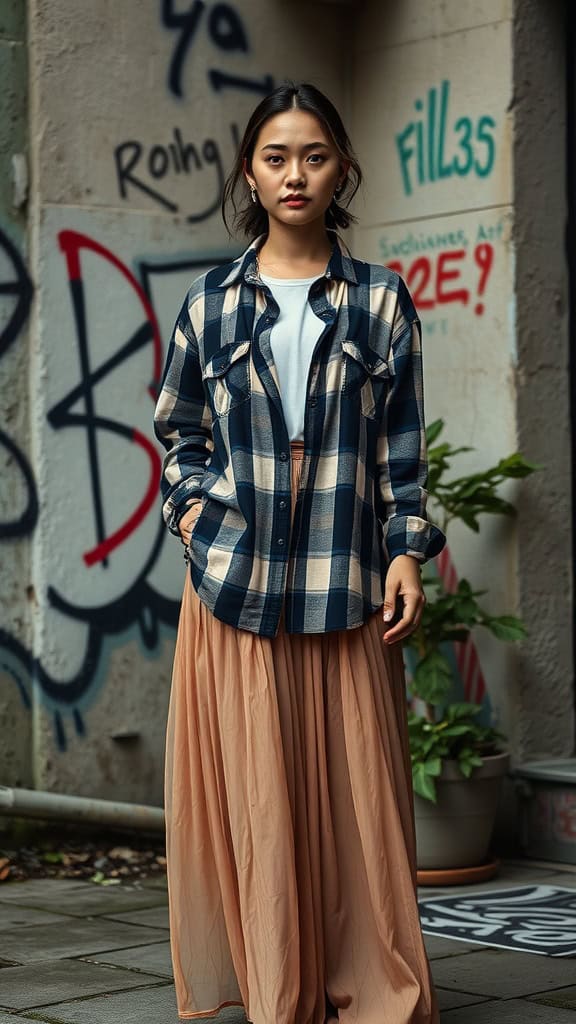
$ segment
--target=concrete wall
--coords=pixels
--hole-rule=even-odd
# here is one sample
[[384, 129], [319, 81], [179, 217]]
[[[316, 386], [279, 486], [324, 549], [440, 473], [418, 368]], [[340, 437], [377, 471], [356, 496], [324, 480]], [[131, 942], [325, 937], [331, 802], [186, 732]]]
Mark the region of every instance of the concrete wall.
[[565, 244], [567, 219], [566, 140], [565, 4], [560, 0], [542, 4], [529, 0], [516, 0], [514, 27], [514, 156], [516, 325], [518, 354], [515, 378], [518, 443], [544, 468], [523, 488], [518, 530], [518, 589], [520, 609], [531, 627], [529, 640], [522, 647], [513, 686], [515, 714], [514, 743], [521, 757], [574, 754], [573, 550], [571, 494], [571, 458], [568, 326], [568, 281]]
[[[239, 251], [245, 240], [230, 243], [219, 215], [222, 181], [231, 163], [237, 138], [258, 96], [286, 76], [310, 78], [342, 103], [345, 85], [341, 70], [344, 42], [338, 19], [324, 5], [307, 5], [307, 36], [299, 29], [290, 4], [267, 0], [228, 4], [96, 4], [80, 9], [72, 0], [34, 0], [29, 5], [31, 189], [29, 273], [35, 285], [30, 360], [30, 380], [34, 483], [40, 498], [39, 518], [28, 531], [32, 546], [32, 571], [15, 568], [14, 576], [30, 580], [34, 589], [32, 637], [16, 629], [4, 613], [8, 634], [22, 642], [1, 680], [3, 699], [15, 703], [31, 735], [24, 745], [21, 731], [16, 745], [28, 759], [28, 776], [7, 765], [4, 782], [32, 782], [39, 788], [161, 803], [162, 759], [171, 663], [184, 570], [181, 548], [161, 524], [158, 489], [160, 453], [153, 437], [154, 386], [162, 369], [164, 347], [190, 280], [209, 263]], [[11, 558], [21, 559], [21, 537], [6, 546]], [[36, 683], [32, 686], [29, 659], [34, 656]]]
[[[542, 10], [533, 0], [409, 0], [347, 4], [244, 0], [228, 5], [173, 4], [99, 3], [81, 9], [70, 0], [29, 0], [27, 48], [22, 3], [0, 2], [0, 235], [1, 281], [16, 282], [13, 290], [0, 288], [0, 418], [2, 586], [0, 597], [0, 772], [5, 783], [158, 803], [162, 800], [162, 759], [171, 662], [184, 568], [180, 547], [162, 528], [157, 488], [160, 454], [151, 430], [155, 387], [172, 323], [191, 278], [212, 262], [238, 252], [245, 240], [229, 241], [219, 216], [220, 191], [238, 136], [259, 94], [286, 76], [311, 79], [328, 92], [343, 112], [365, 172], [367, 185], [354, 206], [362, 221], [349, 239], [358, 255], [396, 266], [408, 280], [423, 319], [427, 419], [445, 418], [447, 440], [476, 448], [453, 465], [458, 474], [488, 465], [517, 447], [547, 466], [546, 475], [507, 490], [521, 511], [517, 523], [486, 520], [479, 536], [455, 525], [439, 569], [446, 579], [465, 576], [490, 591], [486, 603], [492, 612], [520, 611], [532, 634], [519, 653], [478, 635], [461, 670], [464, 694], [480, 700], [510, 735], [516, 757], [571, 753], [573, 738], [569, 573], [571, 553], [568, 506], [566, 289], [563, 251], [562, 44], [557, 34], [559, 0]], [[22, 166], [14, 189], [12, 155], [26, 152], [26, 91], [29, 95], [30, 203], [25, 211]], [[558, 589], [569, 596], [558, 616], [552, 604]], [[534, 209], [544, 187], [547, 202]]]
[[[461, 670], [462, 694], [485, 703], [486, 713], [508, 733], [515, 758], [571, 754], [574, 741], [570, 574], [571, 540], [569, 469], [566, 279], [562, 224], [566, 214], [563, 110], [564, 82], [561, 5], [505, 0], [384, 3], [366, 2], [357, 21], [351, 121], [368, 182], [354, 244], [360, 255], [391, 264], [406, 276], [423, 319], [426, 420], [445, 419], [444, 440], [476, 449], [454, 460], [452, 475], [483, 469], [516, 449], [547, 468], [529, 482], [507, 487], [504, 493], [520, 510], [517, 521], [484, 517], [479, 536], [456, 523], [450, 525], [448, 549], [436, 563], [446, 583], [465, 576], [479, 589], [489, 589], [485, 604], [494, 615], [515, 612], [524, 618], [531, 638], [515, 651], [478, 630]], [[559, 612], [553, 597], [559, 590], [568, 597]]]
[[25, 4], [0, 0], [0, 580], [0, 777], [25, 786], [32, 782], [32, 763], [30, 757], [32, 726], [31, 710], [32, 706], [28, 655], [31, 645], [30, 539], [37, 523], [37, 490], [33, 473], [28, 422], [29, 408], [28, 375], [29, 347], [28, 322], [32, 293], [29, 275], [26, 227], [27, 63]]

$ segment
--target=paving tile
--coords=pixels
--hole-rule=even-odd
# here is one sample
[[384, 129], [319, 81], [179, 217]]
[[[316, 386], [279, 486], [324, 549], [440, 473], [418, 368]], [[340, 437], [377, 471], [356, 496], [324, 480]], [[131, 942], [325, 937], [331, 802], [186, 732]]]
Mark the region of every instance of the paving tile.
[[62, 921], [62, 917], [56, 914], [45, 911], [27, 907], [23, 907], [15, 903], [8, 902], [4, 904], [0, 904], [0, 932], [11, 931], [16, 928]]
[[562, 888], [575, 889], [576, 887], [576, 875], [565, 872], [555, 872], [546, 876], [542, 879], [538, 879], [538, 883], [541, 884], [557, 886]]
[[90, 960], [94, 962], [109, 964], [133, 970], [137, 970], [168, 977], [172, 977], [172, 965], [169, 941], [156, 942], [152, 945], [121, 950], [114, 952], [104, 952], [93, 955]]
[[[17, 1024], [17, 1022], [22, 1021], [26, 1024], [31, 1024], [32, 1019], [28, 1017], [10, 1015], [4, 1014], [0, 1009], [0, 1024]], [[38, 1024], [38, 1020], [34, 1020], [33, 1024]]]
[[443, 936], [429, 935], [424, 934], [424, 939], [429, 959], [433, 960], [449, 956], [458, 956], [468, 952], [478, 952], [479, 948], [478, 944], [466, 942], [449, 938]]
[[155, 907], [139, 910], [133, 910], [123, 913], [107, 913], [106, 918], [135, 924], [146, 925], [159, 928], [169, 929], [169, 917], [167, 904], [163, 904]]
[[442, 1024], [574, 1024], [575, 1019], [572, 1011], [545, 1006], [524, 1000], [506, 1000], [504, 1001], [492, 1001], [474, 1006], [444, 1011], [442, 1015]]
[[[27, 906], [73, 916], [82, 917], [126, 912], [135, 909], [142, 909], [165, 904], [165, 898], [161, 891], [153, 890], [135, 890], [120, 886], [104, 887], [91, 883], [83, 883], [80, 889], [68, 890], [55, 890], [51, 888], [52, 882], [48, 880], [49, 884], [45, 880], [43, 890], [36, 890], [25, 893], [17, 900], [11, 896], [10, 905], [17, 901], [20, 906]], [[4, 889], [0, 893], [0, 916], [2, 916], [2, 906], [4, 902]]]
[[568, 1009], [576, 1010], [576, 986], [570, 986], [535, 995], [530, 997], [531, 1000], [536, 1002]]
[[161, 875], [157, 877], [151, 876], [151, 877], [142, 879], [139, 883], [144, 889], [160, 890], [167, 893], [168, 884], [166, 875]]
[[454, 886], [449, 889], [418, 889], [418, 901], [438, 899], [444, 897], [459, 897], [471, 894], [481, 895], [496, 891], [533, 885], [542, 885], [559, 884], [550, 880], [550, 876], [541, 876], [535, 877], [531, 875], [508, 876], [504, 878], [495, 878], [489, 882], [470, 885], [464, 885]]
[[108, 966], [76, 960], [51, 960], [37, 964], [3, 969], [0, 975], [0, 1003], [3, 1008], [26, 1009], [67, 1001], [79, 995], [89, 996], [142, 986], [147, 983], [158, 984], [158, 978]]
[[0, 958], [16, 964], [85, 956], [93, 953], [130, 947], [165, 940], [166, 935], [164, 931], [112, 921], [104, 921], [97, 918], [80, 921], [75, 918], [66, 918], [65, 922], [18, 929], [13, 933], [0, 933]]
[[[101, 997], [53, 1006], [46, 1009], [46, 1016], [49, 1020], [66, 1024], [137, 1024], [180, 1024], [177, 1012], [174, 987], [170, 984], [158, 988], [134, 990], [128, 993], [116, 994], [109, 997]], [[205, 1021], [208, 1024], [246, 1024], [246, 1017], [243, 1007], [239, 1006], [222, 1007], [216, 1018], [196, 1018], [197, 1022]], [[41, 1015], [43, 1010], [36, 1010], [35, 1014]]]
[[0, 889], [0, 898], [2, 902], [14, 900], [26, 904], [30, 897], [44, 896], [48, 893], [58, 895], [74, 891], [81, 891], [94, 887], [94, 883], [83, 881], [67, 879], [32, 879], [23, 881], [15, 881], [3, 883]]
[[569, 985], [574, 979], [574, 960], [570, 958], [557, 958], [527, 953], [499, 950], [487, 948], [477, 952], [435, 960], [433, 967], [434, 980], [441, 987], [496, 998], [507, 999], [539, 993]]
[[178, 1019], [174, 989], [170, 983], [160, 987], [134, 990], [125, 993], [60, 1004], [47, 1008], [46, 1014], [52, 1021], [61, 1021], [69, 1024], [134, 1024], [178, 1024]]
[[[525, 864], [518, 862], [513, 863], [503, 862], [495, 879], [510, 879], [521, 884], [520, 880], [534, 881], [534, 883], [540, 882], [545, 877], [553, 873], [557, 873], [562, 870], [560, 866], [541, 865], [537, 866], [530, 864]], [[487, 882], [487, 886], [491, 883]]]
[[520, 858], [502, 861], [508, 866], [512, 868], [517, 867], [524, 869], [528, 869], [532, 867], [536, 870], [543, 870], [557, 872], [561, 871], [576, 874], [576, 863], [571, 864], [567, 862], [539, 860], [532, 860], [528, 858]]
[[458, 1007], [468, 1006], [488, 1001], [485, 997], [440, 988], [436, 986], [436, 992], [439, 1008], [441, 1013], [446, 1010]]

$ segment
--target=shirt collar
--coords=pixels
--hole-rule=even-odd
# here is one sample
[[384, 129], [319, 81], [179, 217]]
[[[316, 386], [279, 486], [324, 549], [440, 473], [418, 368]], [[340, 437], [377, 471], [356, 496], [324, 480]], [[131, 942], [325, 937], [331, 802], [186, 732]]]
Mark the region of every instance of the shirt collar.
[[[251, 284], [261, 284], [257, 271], [256, 258], [257, 254], [267, 237], [267, 232], [255, 237], [243, 253], [232, 263], [231, 270], [221, 283], [220, 287], [227, 287], [242, 279]], [[325, 275], [329, 278], [344, 279], [354, 284], [359, 283], [354, 267], [354, 261], [350, 251], [343, 240], [334, 229], [326, 229], [332, 242], [332, 248]]]

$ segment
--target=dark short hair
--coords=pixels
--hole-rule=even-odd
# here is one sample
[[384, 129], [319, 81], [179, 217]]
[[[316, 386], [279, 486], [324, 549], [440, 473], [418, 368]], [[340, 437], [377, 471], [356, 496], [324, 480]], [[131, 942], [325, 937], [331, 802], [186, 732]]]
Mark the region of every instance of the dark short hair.
[[250, 191], [243, 172], [243, 161], [246, 157], [248, 167], [251, 171], [254, 150], [261, 128], [271, 117], [294, 108], [309, 112], [317, 117], [336, 147], [341, 158], [349, 162], [350, 166], [337, 200], [333, 198], [325, 214], [326, 228], [346, 228], [357, 219], [346, 208], [356, 193], [362, 181], [362, 172], [340, 116], [334, 105], [320, 90], [310, 83], [286, 81], [262, 99], [253, 112], [248, 122], [232, 169], [224, 184], [221, 207], [224, 224], [231, 235], [226, 212], [229, 205], [233, 208], [233, 228], [251, 237], [268, 232], [268, 215], [258, 199], [255, 204], [250, 197]]

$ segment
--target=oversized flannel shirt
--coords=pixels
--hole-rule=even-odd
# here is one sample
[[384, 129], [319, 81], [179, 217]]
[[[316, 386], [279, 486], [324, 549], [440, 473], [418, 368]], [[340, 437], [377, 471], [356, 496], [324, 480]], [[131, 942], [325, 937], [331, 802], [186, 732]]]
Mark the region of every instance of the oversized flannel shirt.
[[163, 513], [169, 530], [178, 536], [178, 524], [193, 498], [202, 501], [190, 543], [190, 578], [202, 602], [223, 622], [266, 636], [276, 636], [282, 617], [286, 632], [315, 633], [358, 627], [383, 604], [386, 567], [396, 555], [406, 553], [425, 563], [445, 546], [445, 535], [426, 518], [428, 468], [423, 407], [420, 324], [406, 285], [394, 271], [354, 258], [337, 232], [330, 232], [332, 251], [326, 270], [310, 287], [309, 303], [325, 324], [315, 348], [307, 379], [303, 463], [291, 527], [291, 454], [278, 381], [269, 339], [279, 308], [257, 271], [256, 254], [267, 235], [257, 236], [240, 257], [203, 273], [193, 282], [174, 326], [155, 413], [155, 433], [166, 449], [162, 479]]

